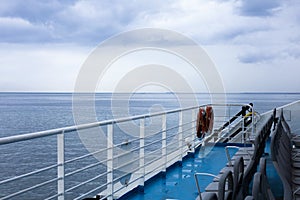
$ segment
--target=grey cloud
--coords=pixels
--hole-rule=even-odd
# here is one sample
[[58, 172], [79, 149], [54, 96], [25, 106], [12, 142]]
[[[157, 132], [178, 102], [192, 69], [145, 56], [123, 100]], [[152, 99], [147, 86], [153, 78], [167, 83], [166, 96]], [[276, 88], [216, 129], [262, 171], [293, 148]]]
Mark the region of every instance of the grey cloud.
[[261, 63], [266, 62], [272, 60], [274, 56], [270, 54], [259, 52], [255, 53], [250, 53], [242, 55], [239, 55], [238, 58], [239, 62], [249, 64], [257, 63]]
[[239, 11], [241, 15], [250, 16], [269, 16], [273, 14], [275, 9], [280, 7], [280, 0], [240, 0], [240, 4]]
[[48, 43], [55, 42], [61, 42], [80, 43], [96, 45], [105, 38], [125, 30], [129, 24], [142, 14], [148, 13], [159, 12], [159, 9], [169, 5], [164, 1], [156, 1], [150, 4], [145, 1], [111, 1], [107, 0], [99, 1], [94, 0], [84, 1], [80, 0], [76, 1], [61, 1], [57, 0], [49, 1], [30, 0], [26, 1], [12, 0], [1, 5], [0, 10], [0, 17], [6, 20], [12, 18], [26, 21], [32, 25], [27, 27], [19, 27], [19, 24], [13, 23], [8, 27], [0, 23], [0, 29], [2, 30], [0, 42], [14, 42], [21, 43], [44, 42]]
[[242, 63], [252, 64], [259, 63], [266, 63], [273, 62], [276, 60], [298, 59], [300, 58], [300, 46], [298, 45], [294, 45], [288, 44], [286, 48], [281, 47], [277, 47], [276, 49], [269, 50], [266, 48], [260, 48], [262, 49], [254, 48], [256, 49], [248, 53], [247, 51], [237, 56], [238, 61]]

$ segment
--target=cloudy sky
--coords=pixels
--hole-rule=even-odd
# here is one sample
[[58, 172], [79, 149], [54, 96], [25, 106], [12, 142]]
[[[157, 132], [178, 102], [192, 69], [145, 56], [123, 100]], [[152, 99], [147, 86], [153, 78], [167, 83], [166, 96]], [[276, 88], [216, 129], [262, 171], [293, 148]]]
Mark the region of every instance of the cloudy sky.
[[61, 1], [57, 0], [50, 1], [30, 0], [0, 0], [0, 91], [73, 91], [76, 78], [82, 65], [94, 48], [104, 40], [122, 32], [144, 27], [163, 28], [176, 31], [191, 38], [204, 48], [215, 64], [222, 78], [227, 92], [300, 92], [300, 0], [183, 0], [165, 1], [127, 0], [122, 1], [100, 0], [80, 0], [76, 1], [68, 0]]

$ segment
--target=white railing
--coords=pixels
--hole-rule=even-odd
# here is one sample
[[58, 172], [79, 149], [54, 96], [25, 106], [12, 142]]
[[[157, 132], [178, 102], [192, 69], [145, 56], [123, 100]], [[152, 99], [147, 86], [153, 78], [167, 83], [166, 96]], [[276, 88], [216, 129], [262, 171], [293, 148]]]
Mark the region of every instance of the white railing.
[[[10, 174], [6, 173], [6, 167], [1, 167], [1, 170], [5, 172], [5, 176], [3, 180], [0, 179], [0, 199], [6, 199], [19, 198], [23, 195], [32, 197], [32, 199], [80, 199], [93, 196], [97, 194], [101, 195], [101, 199], [115, 199], [120, 197], [129, 191], [139, 186], [143, 187], [146, 181], [161, 172], [165, 172], [168, 167], [179, 161], [197, 146], [206, 140], [200, 140], [196, 138], [196, 118], [199, 106], [186, 108], [178, 109], [162, 112], [96, 122], [92, 123], [44, 131], [26, 134], [0, 138], [0, 151], [2, 148], [6, 151], [23, 151], [16, 149], [17, 144], [25, 145], [31, 149], [35, 148], [33, 141], [40, 139], [53, 140], [49, 145], [49, 149], [55, 145], [56, 139], [56, 152], [49, 151], [49, 156], [53, 154], [56, 158], [56, 163], [52, 163], [45, 167], [38, 167], [33, 166], [31, 171], [23, 174]], [[106, 130], [106, 146], [87, 153], [83, 145], [81, 150], [76, 147], [68, 147], [76, 144], [80, 145], [80, 140], [74, 140], [74, 134], [79, 130], [88, 130], [99, 127]], [[222, 112], [215, 112], [215, 123], [220, 125], [230, 118], [229, 113], [235, 114], [235, 111], [230, 111], [230, 107], [237, 111], [243, 105], [239, 104], [225, 104], [219, 105], [216, 104], [212, 105], [215, 111], [222, 106]], [[117, 130], [119, 124], [124, 123], [133, 122], [139, 125], [139, 131], [138, 135], [129, 137], [125, 140], [117, 137], [121, 130]], [[147, 134], [147, 121], [158, 116], [161, 120], [160, 129], [154, 134]], [[36, 159], [39, 164], [48, 163], [46, 157], [40, 157], [29, 161], [31, 164]], [[14, 154], [8, 152], [5, 158], [9, 160]], [[35, 198], [35, 190], [39, 190], [40, 196]], [[18, 164], [10, 167], [14, 168], [19, 168]], [[67, 155], [73, 155], [73, 157], [66, 159]], [[16, 183], [23, 185], [19, 187]], [[119, 140], [115, 144], [114, 140]], [[99, 160], [99, 155], [103, 156]], [[0, 163], [5, 163], [1, 159]], [[56, 137], [55, 141], [52, 137]], [[119, 152], [120, 149], [124, 151]]]

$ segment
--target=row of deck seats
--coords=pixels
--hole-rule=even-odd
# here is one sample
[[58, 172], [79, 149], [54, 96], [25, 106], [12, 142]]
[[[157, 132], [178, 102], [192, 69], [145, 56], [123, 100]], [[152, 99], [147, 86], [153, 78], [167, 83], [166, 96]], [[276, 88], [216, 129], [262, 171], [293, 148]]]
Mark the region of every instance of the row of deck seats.
[[284, 200], [300, 199], [300, 155], [299, 136], [292, 135], [290, 128], [286, 122], [283, 115], [283, 111], [282, 110], [273, 136], [271, 142], [271, 150], [272, 160], [275, 168], [282, 182], [284, 191]]
[[[272, 115], [267, 121], [259, 133], [255, 138], [254, 143], [254, 147], [248, 148], [240, 148], [239, 150], [232, 159], [233, 164], [235, 165], [231, 166], [229, 164], [224, 168], [220, 172], [218, 176], [219, 178], [215, 178], [213, 182], [208, 185], [203, 193], [196, 199], [209, 200], [232, 200], [239, 199], [252, 198], [249, 194], [249, 186], [252, 180], [254, 175], [258, 177], [256, 179], [260, 180], [264, 182], [267, 181], [265, 172], [264, 167], [265, 169], [265, 160], [260, 160], [264, 152], [266, 141], [270, 135], [271, 129], [274, 119]], [[260, 175], [256, 175], [257, 167], [260, 162], [262, 166], [260, 171]], [[263, 191], [268, 190], [264, 188]]]

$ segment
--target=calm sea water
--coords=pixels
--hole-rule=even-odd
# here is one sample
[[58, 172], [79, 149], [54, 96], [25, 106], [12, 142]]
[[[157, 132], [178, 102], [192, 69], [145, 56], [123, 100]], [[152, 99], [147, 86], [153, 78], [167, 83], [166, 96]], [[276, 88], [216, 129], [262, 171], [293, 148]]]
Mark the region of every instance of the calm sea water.
[[[74, 119], [72, 111], [72, 93], [0, 93], [0, 137], [3, 137], [45, 130], [74, 125]], [[57, 160], [56, 155], [56, 137], [51, 137], [0, 146], [1, 155], [0, 156], [0, 181], [9, 178], [43, 167], [56, 164]], [[241, 103], [246, 104], [252, 102], [258, 112], [264, 112], [274, 108], [300, 99], [300, 93], [274, 93], [270, 94], [252, 93], [241, 93], [237, 94], [226, 94], [226, 103]], [[167, 93], [161, 94], [135, 94], [130, 96], [130, 99], [124, 98], [128, 106], [127, 110], [130, 115], [145, 114], [154, 106], [158, 106], [166, 110], [178, 108], [182, 105], [175, 95]], [[42, 173], [27, 179], [21, 180], [16, 183], [8, 183], [0, 186], [0, 197], [12, 191], [20, 191], [25, 188], [28, 184], [39, 183], [47, 178], [58, 176], [55, 168]], [[111, 119], [113, 115], [112, 111], [112, 94], [95, 94], [95, 104], [97, 120]], [[67, 160], [87, 153], [87, 151], [83, 146], [77, 134], [66, 134], [65, 139], [66, 150], [65, 154]], [[45, 193], [50, 196], [56, 193], [56, 182], [54, 182], [38, 189], [31, 193], [26, 193], [19, 195], [17, 199], [43, 199]], [[85, 172], [84, 174], [80, 173], [66, 178], [66, 189], [78, 184], [83, 177], [87, 179], [93, 177], [95, 173], [100, 170], [105, 171], [105, 166], [101, 169], [97, 166]], [[67, 193], [67, 199], [71, 199], [81, 194], [89, 188], [106, 181], [100, 178], [93, 183], [87, 184], [83, 187], [78, 189], [74, 192]], [[94, 158], [86, 158], [77, 163], [71, 163], [66, 166], [66, 174], [81, 166], [89, 165], [88, 164], [96, 161]], [[199, 104], [211, 103], [209, 94], [197, 94], [197, 100]], [[122, 100], [122, 94], [119, 94], [118, 100]], [[187, 102], [191, 96], [186, 93]], [[120, 117], [123, 117], [121, 112]]]
[[[0, 137], [45, 130], [74, 125], [74, 122], [72, 110], [72, 93], [0, 93]], [[246, 103], [253, 102], [256, 110], [263, 112], [291, 102], [300, 99], [300, 93], [273, 93], [269, 94], [255, 93], [241, 93], [237, 94], [226, 94], [226, 99], [227, 103]], [[180, 107], [180, 103], [173, 94], [135, 94], [128, 102], [129, 107], [128, 110], [131, 115], [142, 114], [148, 113], [150, 108], [154, 105], [160, 105], [166, 110]], [[96, 94], [96, 107], [98, 120], [111, 119], [112, 115], [111, 110], [111, 94]], [[197, 96], [199, 104], [210, 103], [209, 94], [198, 94]]]

